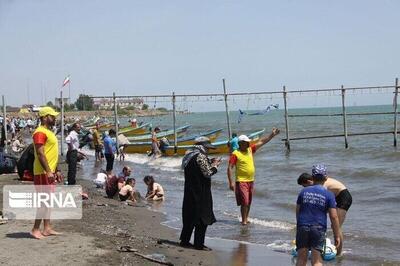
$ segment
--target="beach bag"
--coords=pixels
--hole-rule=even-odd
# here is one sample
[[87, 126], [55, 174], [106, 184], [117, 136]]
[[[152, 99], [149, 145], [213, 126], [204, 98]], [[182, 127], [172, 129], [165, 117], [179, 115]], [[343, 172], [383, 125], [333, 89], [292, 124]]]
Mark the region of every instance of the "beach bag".
[[34, 154], [34, 148], [33, 144], [30, 144], [23, 152], [20, 158], [17, 163], [17, 168], [19, 177], [22, 179], [24, 178], [24, 174], [26, 171], [33, 175]]
[[16, 165], [16, 160], [13, 158], [9, 157], [5, 155], [3, 150], [0, 150], [0, 174], [14, 173]]

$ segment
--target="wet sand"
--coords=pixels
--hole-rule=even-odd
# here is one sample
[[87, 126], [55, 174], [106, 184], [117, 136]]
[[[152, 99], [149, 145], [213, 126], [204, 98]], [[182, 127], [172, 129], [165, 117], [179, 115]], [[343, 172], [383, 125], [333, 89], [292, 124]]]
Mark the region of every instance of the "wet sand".
[[[85, 200], [83, 204], [83, 218], [79, 220], [71, 220], [53, 221], [54, 228], [64, 234], [60, 236], [53, 236], [40, 240], [32, 239], [29, 234], [33, 221], [20, 220], [16, 221], [9, 221], [5, 224], [0, 225], [0, 245], [2, 249], [0, 256], [0, 263], [10, 265], [135, 265], [158, 265], [129, 252], [118, 252], [119, 247], [127, 245], [146, 255], [155, 255], [175, 265], [291, 265], [290, 256], [272, 251], [263, 246], [252, 245], [231, 241], [207, 238], [206, 243], [214, 251], [200, 251], [182, 248], [176, 244], [179, 237], [178, 232], [161, 224], [165, 219], [163, 214], [149, 210], [148, 202], [141, 202], [132, 207], [117, 200], [105, 198], [103, 190], [95, 188], [93, 184], [88, 180], [79, 179], [78, 184], [82, 185], [84, 190], [89, 194], [89, 200]], [[17, 179], [17, 175], [0, 175], [0, 188], [7, 184], [22, 184]], [[89, 163], [84, 168], [78, 171], [78, 176], [86, 175], [95, 170]], [[0, 202], [1, 207], [3, 198], [1, 189]], [[65, 165], [61, 165], [64, 170]]]

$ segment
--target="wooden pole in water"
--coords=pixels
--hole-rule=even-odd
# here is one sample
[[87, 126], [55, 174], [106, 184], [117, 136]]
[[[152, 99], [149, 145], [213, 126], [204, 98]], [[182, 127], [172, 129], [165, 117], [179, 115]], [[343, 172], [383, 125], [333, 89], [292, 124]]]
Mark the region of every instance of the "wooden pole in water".
[[116, 144], [118, 152], [119, 152], [118, 134], [119, 129], [118, 122], [118, 118], [117, 105], [115, 92], [113, 92], [114, 111], [114, 120], [116, 135]]
[[63, 88], [61, 88], [60, 93], [61, 117], [61, 132], [60, 149], [61, 150], [60, 152], [61, 156], [63, 156], [64, 148], [63, 149], [64, 139], [64, 107], [63, 92]]
[[347, 150], [348, 146], [348, 138], [347, 125], [346, 112], [345, 99], [345, 95], [346, 89], [345, 91], [343, 84], [341, 87], [342, 105], [342, 109], [343, 121], [344, 131], [345, 147]]
[[393, 104], [394, 106], [394, 146], [397, 147], [397, 133], [398, 129], [397, 122], [397, 108], [398, 90], [399, 89], [398, 82], [398, 78], [396, 78], [395, 83], [395, 92]]
[[285, 114], [285, 118], [286, 136], [286, 140], [285, 144], [288, 151], [290, 151], [290, 147], [289, 130], [288, 112], [287, 105], [287, 95], [286, 88], [287, 87], [283, 86], [283, 94], [284, 102]]
[[3, 124], [4, 132], [4, 136], [1, 137], [4, 137], [4, 142], [5, 140], [4, 145], [5, 145], [4, 147], [4, 151], [7, 152], [7, 131], [6, 114], [6, 108], [5, 97], [6, 96], [2, 95], [3, 114]]
[[228, 140], [232, 139], [231, 138], [231, 128], [230, 123], [229, 112], [227, 100], [227, 95], [226, 90], [225, 79], [221, 80], [223, 81], [224, 99], [225, 103], [226, 114], [228, 130]]
[[174, 152], [176, 155], [177, 151], [177, 140], [176, 123], [176, 101], [175, 92], [173, 92], [172, 96], [173, 112], [173, 122], [174, 138]]

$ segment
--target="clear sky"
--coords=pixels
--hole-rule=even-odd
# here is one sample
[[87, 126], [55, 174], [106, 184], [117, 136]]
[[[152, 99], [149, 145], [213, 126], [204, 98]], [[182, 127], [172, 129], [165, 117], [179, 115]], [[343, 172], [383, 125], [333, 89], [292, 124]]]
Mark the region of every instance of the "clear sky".
[[[400, 34], [399, 19], [400, 1], [379, 0], [339, 1], [301, 1], [297, 0], [255, 1], [161, 0], [157, 1], [147, 0], [0, 0], [0, 94], [6, 95], [8, 104], [19, 105], [26, 103], [42, 104], [43, 100], [53, 101], [65, 76], [71, 74], [71, 95], [74, 99], [80, 93], [95, 95], [111, 95], [114, 90], [117, 94], [130, 95], [153, 94], [223, 92], [221, 79], [226, 78], [229, 92], [280, 90], [284, 84], [288, 89], [337, 87], [341, 85], [350, 86], [393, 84], [395, 77], [399, 76], [400, 54]], [[355, 100], [359, 105], [379, 101], [379, 97], [365, 95]], [[381, 103], [388, 103], [385, 97]]]

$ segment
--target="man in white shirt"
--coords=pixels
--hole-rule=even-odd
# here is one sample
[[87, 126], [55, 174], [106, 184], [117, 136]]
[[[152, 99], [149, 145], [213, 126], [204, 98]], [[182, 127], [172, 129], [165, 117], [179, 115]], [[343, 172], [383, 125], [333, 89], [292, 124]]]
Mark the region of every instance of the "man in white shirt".
[[72, 129], [66, 138], [66, 142], [68, 146], [67, 157], [66, 155], [68, 166], [68, 185], [75, 185], [76, 183], [76, 173], [78, 157], [79, 141], [79, 134], [81, 127], [80, 123], [75, 123], [72, 125]]
[[28, 120], [26, 122], [27, 126], [29, 130], [29, 132], [31, 132], [33, 128], [33, 122], [29, 117]]

